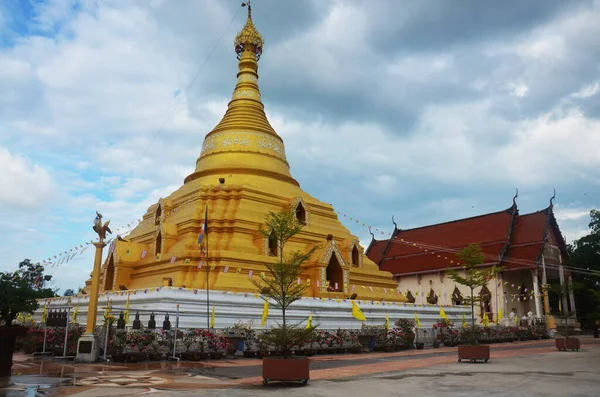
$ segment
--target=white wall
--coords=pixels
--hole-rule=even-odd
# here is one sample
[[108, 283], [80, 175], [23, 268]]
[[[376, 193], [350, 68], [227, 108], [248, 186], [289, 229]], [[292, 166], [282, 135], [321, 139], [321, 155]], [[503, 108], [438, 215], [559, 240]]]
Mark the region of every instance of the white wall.
[[[164, 312], [169, 312], [171, 323], [175, 325], [176, 304], [179, 304], [181, 313], [180, 326], [186, 328], [190, 327], [207, 328], [206, 290], [181, 289], [174, 287], [161, 287], [159, 291], [146, 292], [139, 290], [130, 294], [130, 319], [128, 325], [131, 326], [137, 310], [155, 311], [156, 326], [161, 327], [164, 319]], [[292, 305], [287, 314], [290, 322], [295, 323], [304, 321], [308, 318], [309, 312], [313, 312], [313, 324], [325, 329], [343, 328], [348, 329], [359, 329], [362, 323], [351, 316], [352, 306], [351, 301], [343, 301], [303, 298]], [[215, 328], [224, 328], [235, 324], [239, 321], [253, 321], [254, 329], [260, 329], [264, 301], [252, 294], [234, 294], [229, 292], [211, 291], [209, 311], [212, 311], [212, 305], [216, 303]], [[356, 300], [366, 318], [368, 325], [384, 324], [387, 312], [392, 323], [399, 318], [407, 318], [414, 319], [414, 313], [418, 315], [423, 328], [429, 328], [439, 317], [439, 306], [425, 306], [390, 302], [390, 306], [384, 302], [378, 304]], [[99, 298], [99, 306], [106, 306], [107, 299], [111, 299], [113, 308], [124, 308], [127, 299], [126, 290], [123, 295], [119, 292], [105, 294]], [[73, 308], [79, 304], [77, 323], [86, 324], [88, 299], [74, 298], [71, 304]], [[463, 314], [468, 314], [468, 309], [463, 307], [443, 307], [450, 319], [460, 325]], [[266, 328], [281, 320], [280, 311], [270, 304]], [[68, 304], [66, 297], [50, 301], [49, 310]], [[40, 308], [34, 313], [34, 320], [40, 321], [46, 300], [40, 302]], [[150, 312], [144, 312], [139, 314], [143, 326], [147, 325]], [[98, 325], [102, 324], [103, 309], [98, 308]], [[121, 309], [114, 309], [113, 313], [117, 318]]]

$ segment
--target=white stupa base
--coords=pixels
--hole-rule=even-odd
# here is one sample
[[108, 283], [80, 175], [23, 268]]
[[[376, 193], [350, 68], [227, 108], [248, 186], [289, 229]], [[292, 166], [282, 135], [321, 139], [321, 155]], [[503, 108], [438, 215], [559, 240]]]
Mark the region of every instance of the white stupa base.
[[[151, 313], [155, 313], [156, 327], [161, 328], [166, 314], [168, 313], [172, 328], [176, 326], [177, 314], [177, 305], [179, 305], [179, 328], [207, 328], [213, 305], [215, 305], [215, 329], [221, 329], [232, 326], [240, 322], [251, 322], [255, 329], [269, 328], [281, 322], [281, 312], [271, 303], [265, 327], [260, 327], [264, 302], [257, 294], [234, 293], [221, 291], [210, 291], [208, 308], [206, 291], [173, 287], [160, 287], [160, 288], [113, 292], [101, 294], [99, 301], [97, 324], [102, 325], [104, 308], [111, 299], [113, 310], [112, 314], [118, 319], [120, 312], [124, 311], [129, 292], [129, 322], [126, 326], [131, 326], [138, 310], [142, 326], [146, 328]], [[286, 314], [289, 323], [305, 322], [312, 312], [313, 324], [322, 329], [361, 329], [362, 322], [352, 317], [352, 304], [350, 300], [303, 298], [291, 305]], [[430, 328], [440, 317], [440, 308], [436, 305], [425, 305], [367, 301], [358, 299], [356, 300], [367, 320], [366, 325], [383, 325], [388, 314], [391, 323], [400, 318], [414, 319], [416, 312], [423, 328]], [[70, 297], [73, 308], [79, 305], [77, 322], [85, 325], [89, 300], [89, 296]], [[451, 321], [460, 324], [463, 314], [470, 316], [470, 310], [466, 307], [444, 307], [445, 312]], [[66, 304], [68, 297], [56, 298], [49, 302], [49, 309]], [[34, 316], [35, 321], [40, 321], [44, 306], [49, 300], [42, 300]]]

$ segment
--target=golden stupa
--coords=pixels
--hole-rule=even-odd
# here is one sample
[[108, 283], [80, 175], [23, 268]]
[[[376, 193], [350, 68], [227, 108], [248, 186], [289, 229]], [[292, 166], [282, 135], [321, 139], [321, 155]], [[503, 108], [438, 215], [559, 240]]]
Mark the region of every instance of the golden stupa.
[[[101, 269], [100, 291], [147, 288], [166, 286], [205, 289], [208, 269], [210, 290], [256, 293], [250, 277], [260, 277], [266, 270], [265, 263], [277, 261], [277, 243], [259, 235], [259, 228], [268, 212], [293, 211], [305, 226], [301, 233], [287, 243], [285, 251], [306, 250], [315, 245], [321, 247], [306, 266], [300, 282], [308, 285], [306, 295], [314, 297], [347, 298], [356, 293], [360, 299], [396, 301], [406, 301], [389, 272], [380, 271], [377, 265], [368, 258], [358, 240], [341, 223], [331, 205], [320, 201], [303, 191], [291, 175], [282, 140], [267, 120], [258, 86], [258, 63], [264, 42], [252, 21], [249, 6], [247, 22], [234, 41], [239, 63], [236, 86], [224, 117], [212, 131], [206, 135], [194, 172], [185, 179], [183, 186], [148, 209], [141, 222], [125, 239], [115, 240]], [[205, 208], [208, 208], [208, 259], [197, 240], [205, 218]], [[84, 290], [89, 293], [90, 280]]]

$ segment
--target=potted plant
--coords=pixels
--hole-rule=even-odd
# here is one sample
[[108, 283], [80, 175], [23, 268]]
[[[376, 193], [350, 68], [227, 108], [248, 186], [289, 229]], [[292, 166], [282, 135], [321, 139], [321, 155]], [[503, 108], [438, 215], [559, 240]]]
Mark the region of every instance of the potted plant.
[[14, 272], [0, 272], [0, 377], [11, 376], [12, 360], [16, 339], [26, 334], [27, 328], [13, 325], [13, 321], [19, 313], [32, 314], [39, 306], [38, 299], [56, 296], [51, 289], [45, 287], [45, 283], [50, 280], [51, 276], [43, 274], [45, 268], [38, 263], [34, 265], [28, 258], [19, 263], [18, 269]]
[[[559, 317], [563, 326], [557, 326], [557, 333], [560, 337], [555, 337], [555, 346], [560, 351], [574, 350], [577, 351], [580, 349], [580, 342], [579, 338], [572, 336], [574, 334], [574, 330], [568, 325], [568, 312], [560, 303], [564, 297], [568, 296], [569, 292], [574, 290], [574, 285], [565, 284], [563, 285], [554, 285], [549, 288], [558, 294], [559, 304]], [[533, 326], [530, 333], [534, 336]]]
[[213, 359], [221, 359], [228, 348], [230, 344], [229, 340], [224, 336], [217, 333], [213, 333], [208, 336], [208, 343], [210, 350], [210, 357]]
[[282, 323], [270, 329], [268, 333], [264, 334], [265, 339], [282, 357], [263, 357], [262, 375], [265, 386], [270, 380], [285, 381], [300, 381], [305, 385], [309, 378], [309, 358], [297, 356], [291, 357], [291, 348], [299, 345], [311, 335], [316, 327], [311, 326], [303, 327], [297, 324], [289, 324], [286, 316], [286, 312], [290, 305], [302, 297], [307, 286], [303, 284], [298, 284], [297, 280], [302, 274], [302, 265], [309, 260], [317, 248], [316, 246], [305, 252], [296, 251], [284, 258], [284, 246], [294, 236], [300, 232], [303, 227], [298, 221], [293, 211], [284, 211], [279, 213], [269, 212], [266, 217], [264, 226], [259, 229], [261, 235], [265, 238], [275, 238], [278, 244], [279, 260], [273, 264], [266, 264], [269, 275], [261, 280], [252, 281], [261, 292], [261, 296], [267, 303], [271, 303], [277, 308], [281, 310], [282, 318]]
[[125, 362], [125, 356], [124, 351], [126, 346], [127, 340], [127, 333], [125, 329], [116, 329], [112, 336], [112, 355], [113, 361], [118, 362]]
[[409, 347], [412, 345], [415, 339], [415, 335], [414, 331], [415, 325], [415, 321], [411, 319], [403, 318], [399, 318], [395, 323], [396, 327], [400, 333], [400, 338], [408, 343]]
[[474, 289], [486, 286], [489, 280], [494, 276], [497, 269], [494, 267], [486, 269], [481, 269], [480, 266], [485, 263], [485, 256], [478, 244], [471, 244], [458, 253], [457, 256], [463, 265], [464, 276], [454, 269], [449, 269], [447, 272], [450, 278], [455, 282], [470, 288], [470, 296], [463, 299], [471, 305], [471, 327], [472, 331], [467, 343], [458, 346], [458, 361], [460, 362], [465, 359], [475, 362], [478, 360], [488, 361], [490, 357], [490, 350], [489, 345], [484, 345], [478, 344], [475, 332], [475, 302], [479, 302], [480, 298], [474, 295]]

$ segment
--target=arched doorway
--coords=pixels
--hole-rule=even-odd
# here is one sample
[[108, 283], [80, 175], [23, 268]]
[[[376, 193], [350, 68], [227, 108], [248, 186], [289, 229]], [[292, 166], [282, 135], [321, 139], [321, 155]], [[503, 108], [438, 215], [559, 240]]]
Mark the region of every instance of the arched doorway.
[[343, 271], [335, 253], [333, 253], [326, 269], [326, 277], [329, 284], [328, 290], [334, 292], [338, 292], [343, 290]]
[[114, 275], [114, 262], [113, 255], [109, 254], [107, 265], [105, 272], [104, 279], [104, 291], [110, 291], [113, 289]]
[[360, 253], [356, 244], [355, 244], [352, 250], [352, 266], [357, 267], [359, 267], [360, 261]]
[[299, 223], [303, 225], [306, 225], [306, 211], [302, 203], [300, 201], [297, 206], [295, 211], [296, 217]]
[[483, 286], [479, 294], [481, 301], [480, 299], [481, 304], [480, 309], [481, 307], [481, 316], [483, 319], [483, 313], [487, 313], [488, 318], [491, 322], [493, 319], [493, 314], [491, 308], [491, 293], [487, 286]]
[[155, 255], [157, 255], [161, 253], [162, 249], [162, 233], [159, 231], [156, 238], [155, 245]]
[[269, 237], [268, 243], [269, 249], [269, 255], [272, 256], [278, 256], [278, 242], [276, 237], [274, 233], [272, 232]]

